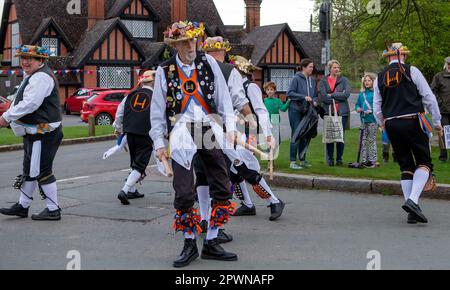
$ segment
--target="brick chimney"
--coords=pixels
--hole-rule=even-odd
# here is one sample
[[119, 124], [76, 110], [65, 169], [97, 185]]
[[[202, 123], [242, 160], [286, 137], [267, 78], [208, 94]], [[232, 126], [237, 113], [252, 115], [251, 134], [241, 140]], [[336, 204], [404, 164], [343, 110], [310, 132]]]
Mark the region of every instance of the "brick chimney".
[[104, 20], [105, 16], [105, 7], [104, 0], [88, 0], [88, 30], [92, 29], [95, 25], [97, 21]]
[[251, 32], [254, 28], [260, 26], [260, 16], [261, 4], [263, 0], [244, 0], [246, 5], [246, 29], [247, 33]]
[[171, 20], [172, 24], [174, 22], [183, 21], [187, 19], [187, 0], [171, 0]]

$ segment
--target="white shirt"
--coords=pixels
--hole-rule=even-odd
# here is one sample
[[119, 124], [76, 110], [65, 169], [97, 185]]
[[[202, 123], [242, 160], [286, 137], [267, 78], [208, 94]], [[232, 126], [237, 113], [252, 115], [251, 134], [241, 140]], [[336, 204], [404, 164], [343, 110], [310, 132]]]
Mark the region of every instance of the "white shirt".
[[[164, 136], [167, 131], [166, 109], [167, 103], [167, 82], [163, 68], [161, 66], [157, 68], [154, 91], [151, 104], [151, 115], [150, 113], [151, 125], [150, 136], [154, 143], [154, 149], [157, 150], [165, 147], [164, 142]], [[206, 58], [214, 74], [214, 82], [215, 86], [214, 95], [218, 113], [224, 120], [228, 132], [232, 131], [236, 131], [235, 117], [229, 91], [224, 77], [219, 66], [213, 57], [206, 55]], [[210, 119], [203, 110], [202, 107], [192, 100], [178, 122], [210, 122]], [[177, 63], [188, 76], [195, 68], [195, 62], [190, 65], [182, 63], [177, 53], [176, 59]]]
[[237, 110], [237, 111], [241, 111], [245, 105], [249, 103], [248, 99], [245, 96], [245, 90], [243, 86], [242, 79], [242, 77], [238, 71], [234, 68], [233, 69], [228, 80], [228, 86], [232, 100], [233, 106], [233, 108]]
[[[252, 83], [248, 86], [247, 93], [251, 103], [256, 115], [258, 116], [258, 121], [261, 128], [262, 128], [263, 134], [266, 138], [273, 135], [271, 131], [272, 127], [269, 117], [269, 114], [264, 104], [262, 92], [258, 85]], [[242, 83], [245, 83], [248, 79], [245, 77], [242, 78]]]
[[[123, 133], [123, 121], [125, 105], [128, 96], [129, 95], [125, 96], [121, 103], [119, 105], [116, 112], [115, 120], [113, 124], [114, 129], [120, 133]], [[145, 85], [142, 88], [151, 90], [153, 93], [153, 88], [149, 86]]]
[[[22, 82], [20, 87], [24, 84], [27, 78], [30, 78], [29, 82], [24, 91], [23, 95], [23, 99], [15, 106], [13, 101], [9, 110], [3, 114], [3, 118], [9, 123], [16, 121], [27, 115], [32, 113], [38, 109], [42, 104], [45, 98], [50, 95], [55, 85], [54, 79], [46, 73], [42, 72], [37, 72], [31, 76], [25, 74]], [[50, 130], [54, 130], [60, 126], [61, 122], [57, 122], [49, 124]], [[41, 68], [45, 65], [43, 65], [39, 68]]]
[[[441, 126], [441, 116], [437, 100], [426, 80], [420, 70], [413, 66], [411, 66], [411, 79], [416, 86], [420, 95], [423, 97], [422, 101], [425, 108], [432, 116], [434, 126]], [[374, 114], [379, 124], [382, 125], [385, 120], [383, 116], [381, 108], [382, 106], [382, 97], [380, 91], [378, 87], [378, 78], [374, 83], [374, 97], [373, 104]], [[404, 117], [411, 115], [411, 114], [401, 116], [395, 116], [386, 120], [397, 118]], [[393, 60], [390, 64], [394, 63], [398, 63], [398, 60]]]

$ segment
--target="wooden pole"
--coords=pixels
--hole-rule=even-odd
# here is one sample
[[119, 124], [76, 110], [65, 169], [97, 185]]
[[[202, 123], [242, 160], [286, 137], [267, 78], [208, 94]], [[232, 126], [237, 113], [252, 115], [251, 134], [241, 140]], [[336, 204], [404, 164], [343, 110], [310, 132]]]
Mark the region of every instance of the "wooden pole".
[[89, 137], [94, 137], [95, 135], [95, 119], [93, 115], [90, 115], [88, 118], [88, 125]]

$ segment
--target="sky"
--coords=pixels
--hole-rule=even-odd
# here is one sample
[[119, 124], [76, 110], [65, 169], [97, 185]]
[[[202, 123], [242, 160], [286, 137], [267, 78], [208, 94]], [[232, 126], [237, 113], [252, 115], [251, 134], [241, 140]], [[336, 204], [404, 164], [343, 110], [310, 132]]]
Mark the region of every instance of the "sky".
[[[293, 31], [310, 31], [310, 16], [313, 12], [314, 2], [313, 0], [263, 0], [261, 8], [261, 25], [266, 25], [283, 23], [287, 22]], [[214, 0], [217, 8], [225, 25], [241, 25], [245, 24], [245, 7], [244, 0]]]
[[[283, 23], [287, 22], [294, 31], [310, 31], [310, 16], [313, 12], [314, 0], [263, 0], [261, 12], [261, 25], [266, 25]], [[214, 0], [225, 25], [243, 25], [245, 22], [245, 7], [244, 0]], [[0, 14], [3, 8], [4, 0], [0, 0]]]

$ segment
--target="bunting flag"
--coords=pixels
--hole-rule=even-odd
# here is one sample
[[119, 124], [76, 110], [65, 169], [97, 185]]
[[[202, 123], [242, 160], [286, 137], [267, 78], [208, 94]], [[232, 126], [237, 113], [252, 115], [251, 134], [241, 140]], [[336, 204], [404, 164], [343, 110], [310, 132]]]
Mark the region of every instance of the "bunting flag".
[[[71, 74], [75, 75], [85, 73], [83, 74], [91, 75], [98, 71], [94, 70], [90, 70], [74, 69], [66, 69], [62, 70], [53, 70], [53, 73], [57, 75], [64, 75]], [[0, 75], [6, 74], [9, 75], [16, 75], [18, 76], [23, 75], [24, 71], [21, 69], [18, 69], [14, 70], [0, 70]], [[128, 70], [116, 70], [116, 72], [120, 75], [125, 72], [126, 73], [130, 73], [130, 71]], [[142, 70], [143, 69], [134, 69], [134, 71], [138, 76]]]

